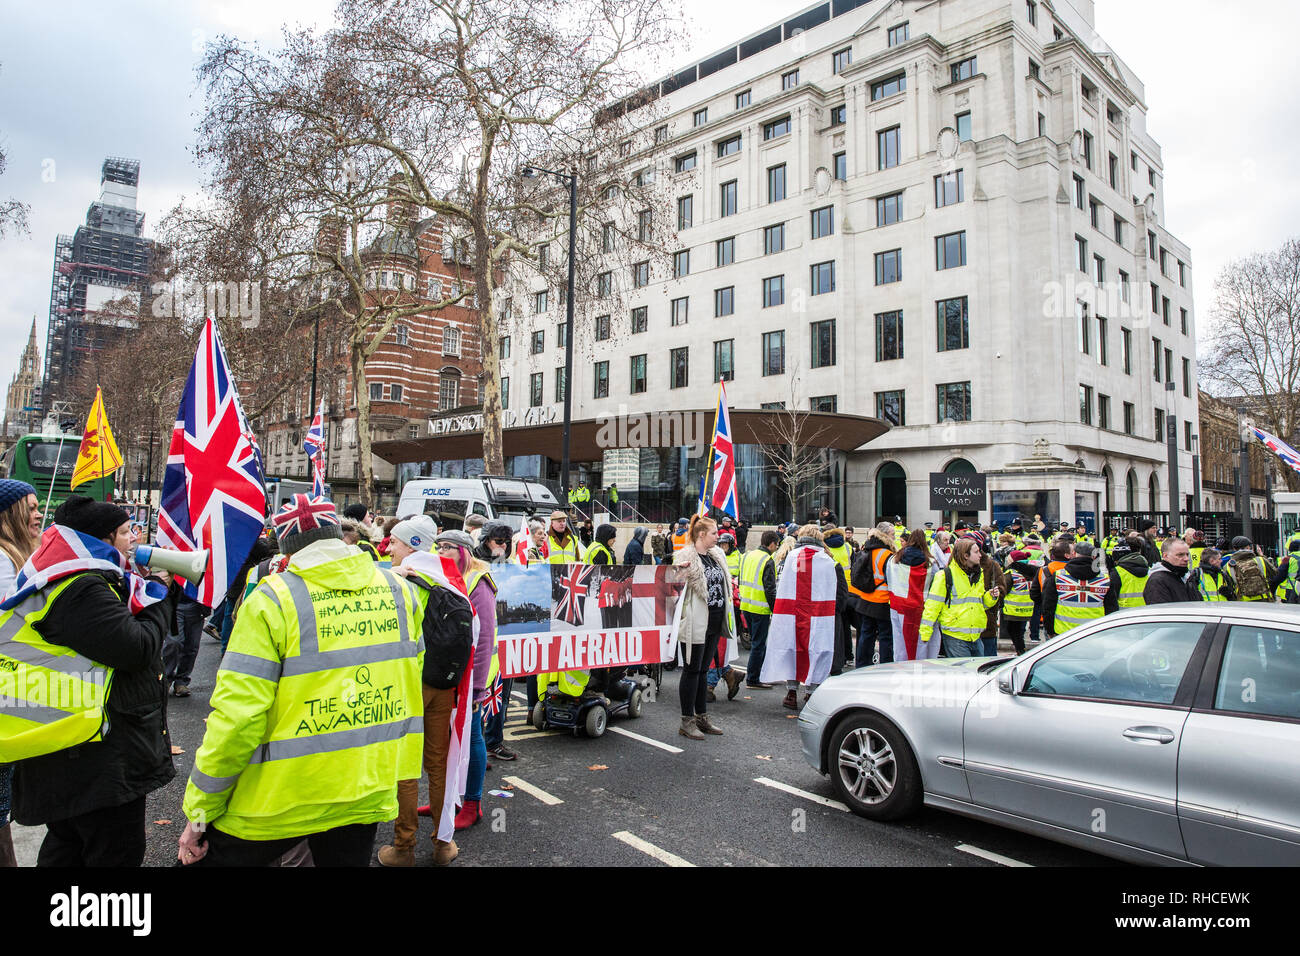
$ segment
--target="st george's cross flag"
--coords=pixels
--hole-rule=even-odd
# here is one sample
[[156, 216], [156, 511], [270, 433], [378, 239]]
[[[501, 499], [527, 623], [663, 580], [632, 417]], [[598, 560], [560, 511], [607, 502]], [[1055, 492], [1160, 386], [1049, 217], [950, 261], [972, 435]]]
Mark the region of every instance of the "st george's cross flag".
[[726, 403], [725, 382], [719, 382], [719, 401], [715, 417], [715, 430], [712, 461], [712, 506], [739, 521], [734, 446], [728, 410]]
[[795, 680], [808, 685], [820, 685], [827, 677], [831, 668], [835, 638], [835, 603], [839, 566], [822, 548], [803, 546], [791, 551], [787, 556], [777, 581], [777, 595], [768, 635], [767, 652], [759, 680], [764, 683]]
[[325, 407], [324, 399], [322, 398], [304, 440], [304, 448], [312, 465], [313, 484], [312, 497], [325, 497], [324, 462], [324, 452], [325, 440], [323, 426]]
[[182, 397], [169, 449], [158, 518], [158, 542], [164, 547], [182, 551], [209, 550], [209, 562], [200, 583], [186, 583], [186, 594], [207, 607], [218, 606], [264, 528], [265, 502], [261, 465], [213, 319], [206, 319]]
[[911, 565], [900, 564], [896, 558], [888, 561], [885, 566], [889, 592], [889, 601], [893, 640], [893, 661], [916, 661], [920, 626], [925, 600], [928, 570], [927, 564]]
[[1264, 430], [1252, 426], [1252, 431], [1258, 440], [1290, 467], [1300, 473], [1300, 452], [1276, 436]]

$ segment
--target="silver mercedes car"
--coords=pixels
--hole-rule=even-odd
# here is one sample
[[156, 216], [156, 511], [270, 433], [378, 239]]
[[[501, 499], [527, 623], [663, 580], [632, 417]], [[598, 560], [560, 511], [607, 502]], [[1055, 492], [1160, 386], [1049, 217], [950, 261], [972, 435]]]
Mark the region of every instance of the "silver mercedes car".
[[1251, 866], [1300, 864], [1300, 606], [1218, 602], [1160, 605], [1112, 614], [1009, 659], [943, 659], [868, 667], [828, 680], [816, 690], [798, 718], [804, 756], [817, 771], [830, 775], [835, 789], [852, 811], [875, 820], [898, 820], [926, 804], [1136, 863]]

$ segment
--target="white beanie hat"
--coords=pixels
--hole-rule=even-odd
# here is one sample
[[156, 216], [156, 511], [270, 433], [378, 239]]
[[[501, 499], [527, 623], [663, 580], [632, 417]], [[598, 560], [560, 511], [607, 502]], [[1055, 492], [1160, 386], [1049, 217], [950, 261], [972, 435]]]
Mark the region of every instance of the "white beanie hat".
[[438, 532], [437, 527], [431, 518], [426, 515], [419, 515], [401, 521], [392, 528], [391, 536], [401, 541], [416, 551], [430, 552], [433, 548]]

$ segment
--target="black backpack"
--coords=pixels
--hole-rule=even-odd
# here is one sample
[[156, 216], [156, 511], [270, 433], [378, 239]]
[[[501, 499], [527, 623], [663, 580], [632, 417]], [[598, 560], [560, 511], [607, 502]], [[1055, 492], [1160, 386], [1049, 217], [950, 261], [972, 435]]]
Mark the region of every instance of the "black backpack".
[[464, 674], [474, 645], [473, 628], [473, 613], [469, 600], [458, 591], [432, 584], [417, 574], [411, 574], [406, 581], [429, 592], [424, 614], [422, 630], [425, 646], [422, 677], [423, 683], [435, 688], [444, 690], [456, 687]]

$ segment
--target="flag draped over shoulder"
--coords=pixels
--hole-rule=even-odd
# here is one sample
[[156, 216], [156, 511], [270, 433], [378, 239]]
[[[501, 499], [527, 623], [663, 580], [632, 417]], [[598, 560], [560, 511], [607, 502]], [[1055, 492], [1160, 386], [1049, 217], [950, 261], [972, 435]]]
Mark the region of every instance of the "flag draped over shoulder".
[[926, 564], [914, 565], [900, 564], [895, 557], [886, 564], [886, 576], [890, 593], [890, 613], [893, 635], [893, 661], [910, 661], [916, 659], [920, 625], [925, 599], [928, 569]]
[[106, 416], [101, 390], [97, 387], [96, 396], [87, 420], [70, 484], [72, 490], [84, 483], [102, 478], [112, 473], [122, 466], [123, 460], [116, 444]]
[[212, 608], [221, 602], [264, 527], [265, 501], [260, 460], [212, 319], [206, 320], [181, 401], [169, 449], [158, 520], [158, 541], [165, 547], [181, 551], [209, 550], [209, 560], [200, 583], [186, 585], [186, 593], [201, 604]]
[[825, 680], [831, 668], [835, 638], [835, 600], [839, 565], [822, 549], [810, 545], [793, 549], [787, 556], [777, 582], [777, 595], [768, 636], [767, 653], [759, 679], [764, 683], [791, 680], [811, 685], [819, 684]]
[[165, 597], [167, 593], [166, 587], [131, 571], [129, 562], [117, 549], [103, 541], [62, 525], [55, 524], [49, 526], [42, 535], [37, 550], [18, 573], [15, 593], [0, 606], [0, 610], [7, 611], [20, 604], [37, 592], [71, 575], [87, 571], [102, 571], [122, 579], [126, 587], [130, 612], [134, 614]]

